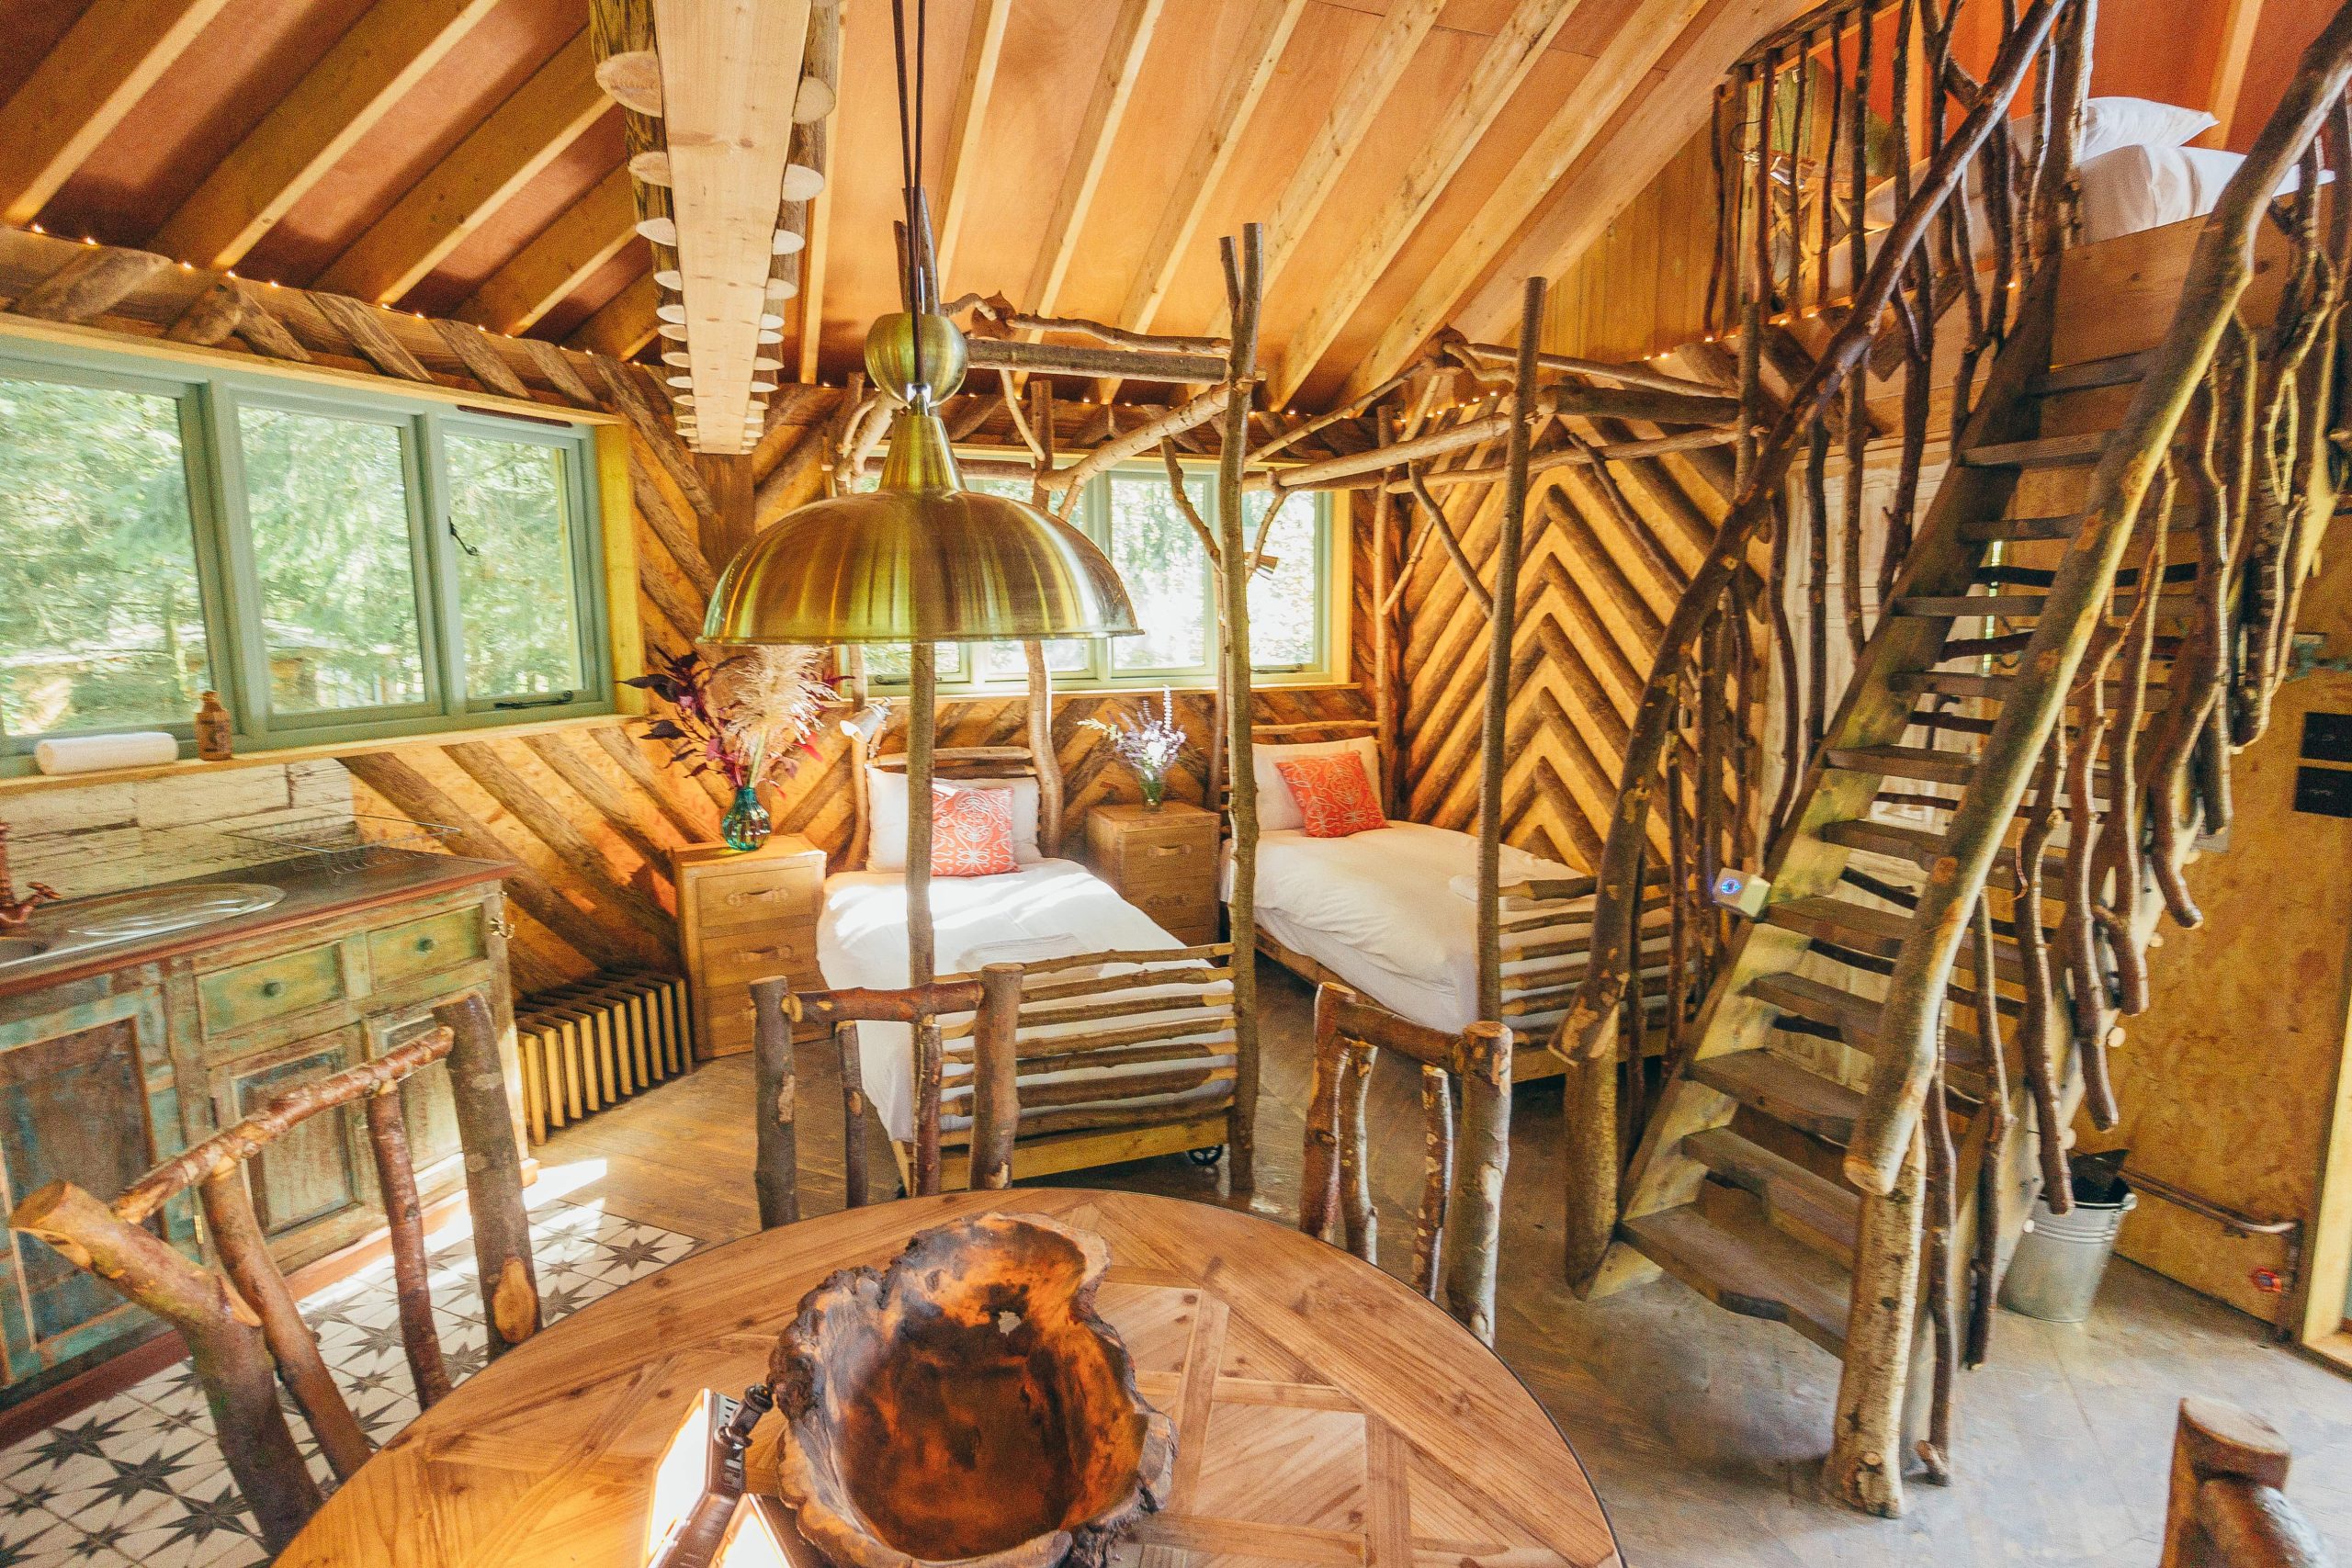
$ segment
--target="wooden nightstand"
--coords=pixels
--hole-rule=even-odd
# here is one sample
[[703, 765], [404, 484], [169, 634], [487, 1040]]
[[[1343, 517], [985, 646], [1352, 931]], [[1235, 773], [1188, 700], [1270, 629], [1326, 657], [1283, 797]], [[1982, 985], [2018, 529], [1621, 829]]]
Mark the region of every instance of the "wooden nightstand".
[[826, 855], [800, 836], [778, 834], [756, 851], [736, 852], [721, 844], [696, 844], [672, 852], [673, 873], [677, 886], [682, 945], [693, 1001], [696, 1059], [748, 1052], [752, 1044], [752, 1013], [748, 986], [755, 980], [786, 974], [796, 990], [822, 988], [815, 942], [826, 869]]
[[1090, 857], [1095, 872], [1128, 900], [1187, 946], [1216, 942], [1219, 927], [1216, 888], [1218, 819], [1214, 813], [1193, 806], [1170, 802], [1155, 811], [1135, 803], [1094, 808], [1086, 820]]

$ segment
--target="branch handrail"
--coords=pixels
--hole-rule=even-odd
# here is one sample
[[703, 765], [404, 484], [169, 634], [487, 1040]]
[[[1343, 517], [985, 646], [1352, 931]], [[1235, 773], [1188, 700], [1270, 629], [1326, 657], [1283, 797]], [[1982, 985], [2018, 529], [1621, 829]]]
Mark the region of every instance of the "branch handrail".
[[1598, 869], [1592, 963], [1585, 984], [1553, 1039], [1553, 1050], [1577, 1062], [1599, 1061], [1623, 998], [1637, 941], [1638, 880], [1657, 784], [1679, 702], [1680, 672], [1775, 508], [1801, 444], [1861, 363], [1915, 254], [1968, 165], [1998, 124], [2069, 0], [2034, 0], [2010, 33], [1985, 80], [1985, 88], [1951, 139], [1939, 147], [1922, 180], [1887, 231], [1845, 319], [1758, 445], [1707, 554], [1665, 629], [1624, 750], [1618, 806]]
[[1948, 829], [1946, 852], [1931, 869], [1889, 986], [1879, 1035], [1883, 1047], [1845, 1158], [1847, 1177], [1867, 1191], [1891, 1191], [1934, 1075], [1942, 1001], [1958, 948], [2007, 827], [2062, 712], [2135, 527], [2140, 507], [2252, 281], [2254, 241], [2273, 197], [2319, 136], [2352, 78], [2352, 6], [2341, 11], [2305, 52], [2292, 86], [2208, 217], [2188, 271], [2181, 309], [2153, 359], [2091, 479], [2084, 523], [2060, 563], [1979, 763]]

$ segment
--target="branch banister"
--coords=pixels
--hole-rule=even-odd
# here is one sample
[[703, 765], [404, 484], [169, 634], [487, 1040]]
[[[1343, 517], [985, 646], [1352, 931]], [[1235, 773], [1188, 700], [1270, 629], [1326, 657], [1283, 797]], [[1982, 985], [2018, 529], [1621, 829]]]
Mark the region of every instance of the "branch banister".
[[1960, 942], [2007, 827], [2064, 705], [2154, 475], [2253, 276], [2252, 245], [2271, 199], [2324, 127], [2352, 77], [2352, 7], [2340, 12], [2306, 51], [2287, 96], [2207, 218], [2183, 288], [2183, 303], [2091, 479], [2084, 523], [2062, 560], [1978, 766], [1947, 832], [1947, 852], [1929, 869], [1914, 922], [1889, 983], [1880, 1033], [1883, 1050], [1844, 1161], [1847, 1178], [1867, 1191], [1887, 1193], [1896, 1179], [1934, 1072], [1941, 1006]]
[[1598, 869], [1593, 964], [1583, 988], [1554, 1037], [1554, 1049], [1574, 1061], [1594, 1061], [1607, 1045], [1623, 1000], [1639, 899], [1637, 879], [1657, 781], [1679, 696], [1679, 673], [1762, 526], [1770, 520], [1803, 439], [1851, 375], [1857, 374], [1912, 257], [1965, 167], [1997, 126], [2061, 14], [2076, 0], [2036, 0], [2020, 17], [1986, 77], [1985, 88], [1951, 139], [1938, 150], [1925, 175], [1884, 236], [1847, 316], [1743, 470], [1733, 505], [1666, 627], [1625, 747], [1618, 806]]

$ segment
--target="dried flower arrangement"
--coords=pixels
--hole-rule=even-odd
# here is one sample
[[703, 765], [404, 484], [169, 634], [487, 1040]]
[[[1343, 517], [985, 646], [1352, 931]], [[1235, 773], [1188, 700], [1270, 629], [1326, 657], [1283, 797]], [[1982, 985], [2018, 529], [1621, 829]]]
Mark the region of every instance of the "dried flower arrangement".
[[836, 695], [820, 676], [820, 650], [807, 647], [763, 646], [729, 651], [703, 643], [686, 653], [663, 659], [657, 669], [625, 683], [650, 691], [670, 707], [672, 715], [652, 720], [645, 731], [647, 738], [673, 742], [672, 760], [690, 773], [717, 773], [736, 794], [722, 828], [729, 843], [739, 849], [755, 848], [768, 834], [767, 816], [756, 798], [757, 785], [790, 773], [800, 756], [816, 756], [811, 740], [821, 707]]
[[1186, 734], [1173, 718], [1172, 694], [1163, 686], [1161, 713], [1155, 717], [1147, 702], [1141, 722], [1123, 718], [1114, 724], [1094, 719], [1082, 720], [1083, 726], [1105, 733], [1114, 754], [1136, 775], [1148, 807], [1158, 809], [1164, 797], [1168, 777], [1187, 747]]

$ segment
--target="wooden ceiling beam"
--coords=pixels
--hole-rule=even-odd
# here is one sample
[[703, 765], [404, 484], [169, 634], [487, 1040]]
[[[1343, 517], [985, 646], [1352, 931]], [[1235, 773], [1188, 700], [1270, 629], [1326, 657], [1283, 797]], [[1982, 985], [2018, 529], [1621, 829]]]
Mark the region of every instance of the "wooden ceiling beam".
[[584, 27], [335, 259], [315, 283], [318, 287], [387, 304], [401, 299], [511, 198], [532, 182], [594, 125], [607, 110], [607, 101], [594, 82], [593, 54]]
[[977, 149], [993, 90], [1012, 0], [977, 0], [956, 105], [949, 124], [949, 141], [940, 186], [944, 196], [934, 237], [934, 251], [943, 292], [952, 295], [954, 262], [977, 180]]
[[2218, 123], [2195, 140], [2211, 147], [2227, 148], [2264, 5], [2262, 0], [2227, 0], [2223, 6], [2213, 73], [2209, 85], [2207, 108]]
[[1360, 396], [1396, 374], [1445, 321], [1557, 184], [1640, 86], [1670, 45], [1706, 6], [1710, 0], [1642, 0], [1501, 183], [1419, 285], [1403, 311], [1386, 327], [1369, 355], [1352, 372], [1342, 391], [1341, 401]]
[[[1443, 7], [1446, 0], [1396, 0], [1262, 223], [1263, 288], [1271, 291], [1295, 253], [1301, 239], [1335, 188], [1351, 157], [1379, 114]], [[1214, 332], [1224, 332], [1227, 319], [1221, 310]]]
[[1512, 333], [1526, 276], [1561, 276], [1656, 175], [1711, 119], [1714, 86], [1755, 41], [1806, 12], [1806, 0], [1713, 0], [1709, 11], [1693, 25], [1690, 40], [1669, 70], [1657, 79], [1616, 131], [1588, 152], [1457, 313], [1454, 324], [1476, 341], [1493, 341]]
[[1054, 314], [1088, 215], [1109, 164], [1110, 155], [1166, 0], [1121, 0], [1107, 47], [1052, 214], [1041, 236], [1039, 255], [1028, 292], [1029, 310], [1039, 315]]
[[1268, 387], [1269, 407], [1283, 407], [1322, 357], [1411, 236], [1576, 8], [1579, 0], [1521, 0], [1482, 52], [1462, 91], [1426, 130], [1421, 151], [1406, 173], [1402, 184], [1349, 250], [1337, 275], [1321, 283], [1315, 310], [1288, 340]]
[[523, 333], [635, 238], [636, 209], [628, 169], [617, 167], [488, 278], [457, 310], [457, 317], [510, 335]]
[[232, 267], [374, 127], [494, 8], [495, 0], [377, 0], [210, 173], [148, 241], [148, 248], [210, 268]]
[[[1240, 143], [1241, 135], [1271, 82], [1280, 58], [1306, 8], [1306, 0], [1260, 0], [1238, 50], [1222, 97], [1177, 180], [1116, 324], [1148, 333], [1183, 261], [1191, 250], [1212, 199]], [[1097, 397], [1106, 402], [1115, 394], [1116, 381], [1103, 383]]]
[[225, 6], [227, 0], [94, 0], [0, 109], [0, 220], [12, 226], [28, 226], [98, 145], [115, 130], [135, 104]]
[[632, 358], [655, 338], [658, 329], [657, 309], [663, 297], [650, 271], [635, 278], [565, 338], [563, 346], [582, 352], [602, 354], [622, 361]]

